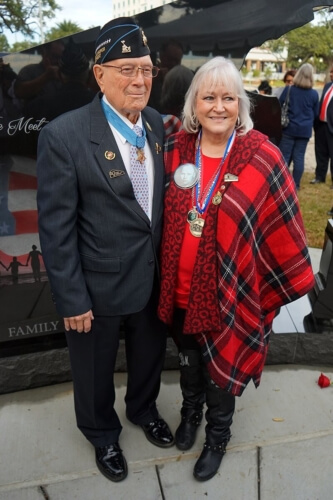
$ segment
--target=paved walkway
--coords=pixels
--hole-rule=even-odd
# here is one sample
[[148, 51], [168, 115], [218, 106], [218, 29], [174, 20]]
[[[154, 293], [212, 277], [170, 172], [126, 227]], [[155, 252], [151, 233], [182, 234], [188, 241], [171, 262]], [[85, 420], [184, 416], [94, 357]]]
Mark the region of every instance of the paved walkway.
[[[333, 496], [333, 386], [321, 390], [316, 383], [321, 372], [333, 378], [333, 367], [289, 365], [265, 366], [260, 387], [256, 390], [251, 382], [241, 398], [237, 398], [231, 439], [219, 472], [211, 481], [198, 483], [192, 476], [193, 467], [204, 443], [204, 424], [200, 429], [193, 449], [182, 453], [175, 447], [164, 449], [157, 448], [147, 441], [142, 430], [126, 421], [124, 403], [127, 373], [115, 373], [117, 398], [116, 407], [123, 426], [120, 442], [129, 465], [129, 474], [125, 481], [116, 484], [109, 481], [99, 473], [94, 460], [94, 449], [76, 428], [73, 404], [72, 382], [7, 394], [0, 395], [0, 500], [185, 500], [189, 499], [240, 500], [331, 500]], [[163, 371], [158, 408], [174, 432], [178, 426], [181, 401], [178, 371]], [[321, 253], [318, 249], [310, 249], [314, 273], [318, 271]]]
[[[116, 484], [109, 481], [100, 474], [94, 462], [94, 450], [75, 427], [71, 382], [0, 396], [0, 454], [0, 500], [110, 500], [205, 499], [242, 500], [331, 500], [333, 493], [333, 424], [333, 386], [321, 390], [316, 382], [321, 371], [332, 377], [333, 367], [299, 367], [283, 365], [265, 367], [261, 385], [256, 391], [252, 383], [237, 401], [231, 440], [219, 472], [212, 480], [199, 484], [192, 476], [193, 467], [204, 441], [204, 425], [200, 430], [196, 443], [190, 452], [181, 452], [175, 447], [166, 450], [155, 447], [146, 440], [141, 429], [126, 421], [124, 410], [126, 374], [116, 374], [117, 398], [116, 406], [124, 427], [120, 441], [129, 465], [129, 474], [126, 480]], [[159, 401], [159, 410], [174, 432], [178, 424], [181, 401], [177, 371], [165, 371]]]

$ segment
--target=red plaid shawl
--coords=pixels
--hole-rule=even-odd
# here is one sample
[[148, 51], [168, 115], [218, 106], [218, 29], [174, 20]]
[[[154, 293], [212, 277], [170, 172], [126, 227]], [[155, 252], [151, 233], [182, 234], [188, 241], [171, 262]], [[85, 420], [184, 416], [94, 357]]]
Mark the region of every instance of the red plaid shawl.
[[[306, 294], [315, 284], [305, 237], [303, 224], [292, 178], [278, 148], [268, 141], [267, 137], [256, 131], [251, 131], [242, 137], [236, 137], [229, 159], [228, 172], [238, 176], [238, 182], [224, 183], [221, 191], [224, 195], [221, 205], [209, 204], [202, 236], [200, 242], [192, 279], [190, 297], [184, 325], [184, 333], [196, 334], [211, 376], [218, 385], [236, 395], [241, 395], [251, 378], [258, 387], [266, 357], [270, 332], [276, 309]], [[164, 232], [162, 243], [161, 268], [162, 277], [159, 316], [167, 325], [172, 322], [174, 304], [173, 299], [182, 240], [187, 223], [187, 214], [191, 197], [191, 189], [179, 189], [173, 181], [172, 174], [181, 163], [195, 163], [195, 135], [182, 131], [171, 137], [166, 144], [165, 161], [167, 174], [170, 180], [165, 199]]]

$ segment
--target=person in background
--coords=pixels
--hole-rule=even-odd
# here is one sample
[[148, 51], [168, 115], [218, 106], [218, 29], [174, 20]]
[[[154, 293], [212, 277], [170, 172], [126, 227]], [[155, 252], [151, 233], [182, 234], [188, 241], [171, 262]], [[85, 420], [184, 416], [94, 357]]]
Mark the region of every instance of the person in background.
[[168, 72], [173, 68], [180, 65], [182, 60], [183, 54], [183, 48], [180, 42], [175, 39], [169, 39], [161, 45], [159, 52], [159, 59], [157, 63], [160, 70], [156, 78], [154, 79], [148, 105], [162, 113], [161, 106], [162, 89], [164, 80]]
[[310, 183], [312, 184], [323, 183], [325, 182], [329, 164], [330, 162], [331, 183], [331, 189], [333, 189], [333, 64], [330, 70], [330, 81], [324, 86], [319, 107], [319, 115], [315, 121], [314, 125], [315, 139], [315, 149], [316, 163], [315, 178]]
[[14, 86], [15, 97], [21, 100], [22, 98], [26, 104], [29, 100], [41, 95], [52, 96], [61, 85], [59, 73], [59, 62], [64, 50], [64, 43], [60, 40], [56, 40], [43, 45], [41, 49], [41, 61], [36, 64], [28, 64], [21, 69], [18, 74]]
[[124, 333], [128, 376], [125, 399], [127, 419], [142, 429], [147, 439], [154, 445], [165, 448], [174, 445], [174, 439], [168, 426], [159, 414], [156, 402], [160, 388], [160, 381], [166, 350], [166, 328], [157, 316], [158, 284], [158, 261], [162, 224], [164, 181], [163, 151], [164, 129], [161, 114], [147, 106], [153, 78], [159, 71], [152, 63], [147, 38], [132, 18], [123, 17], [111, 21], [102, 27], [96, 41], [94, 73], [101, 91], [90, 104], [60, 116], [44, 127], [39, 135], [37, 166], [38, 187], [37, 196], [40, 240], [44, 261], [56, 307], [64, 322], [74, 384], [74, 396], [77, 426], [94, 447], [97, 467], [104, 476], [116, 483], [126, 478], [129, 469], [119, 444], [122, 426], [114, 407], [115, 399], [114, 375], [121, 328]]
[[178, 65], [169, 70], [166, 75], [163, 83], [161, 95], [160, 108], [165, 127], [165, 135], [166, 139], [170, 135], [177, 132], [181, 129], [181, 115], [184, 104], [185, 95], [194, 76], [192, 71], [183, 65]]
[[165, 77], [162, 88], [161, 101], [161, 112], [165, 114], [171, 114], [180, 118], [184, 105], [185, 96], [188, 89], [193, 78], [194, 74], [190, 69], [182, 65], [177, 65], [168, 72]]
[[312, 134], [313, 125], [319, 109], [319, 102], [318, 93], [313, 88], [313, 68], [311, 64], [305, 63], [299, 69], [295, 75], [293, 85], [290, 87], [286, 86], [279, 99], [281, 108], [289, 93], [288, 111], [289, 123], [282, 131], [282, 136], [279, 147], [288, 166], [293, 162], [293, 176], [297, 190], [300, 189], [301, 180], [304, 170], [304, 160], [307, 145]]
[[[293, 70], [288, 70], [285, 74], [283, 78], [283, 82], [285, 83], [285, 86], [288, 86], [293, 84], [294, 77], [296, 73], [296, 70], [291, 69]], [[279, 98], [281, 95], [284, 89], [284, 87], [280, 87], [276, 89], [275, 88], [274, 95]]]
[[258, 91], [260, 94], [267, 95], [272, 95], [272, 88], [267, 80], [263, 80], [258, 87]]
[[80, 47], [70, 40], [66, 46], [59, 61], [59, 75], [61, 84], [52, 98], [42, 95], [29, 102], [26, 107], [27, 116], [32, 116], [36, 119], [40, 119], [43, 117], [48, 121], [52, 120], [56, 117], [64, 113], [78, 108], [92, 101], [96, 94], [88, 87], [89, 67], [89, 61]]
[[[185, 100], [183, 130], [168, 139], [165, 146], [166, 175], [170, 181], [165, 195], [164, 226], [161, 250], [161, 290], [158, 313], [161, 319], [168, 325], [179, 349], [180, 383], [183, 398], [180, 423], [175, 435], [176, 446], [182, 451], [192, 448], [203, 414], [203, 406], [206, 402], [206, 436], [203, 449], [194, 467], [194, 477], [199, 481], [209, 480], [217, 473], [231, 435], [230, 429], [235, 409], [235, 397], [240, 396], [251, 379], [258, 387], [265, 362], [273, 319], [279, 307], [304, 295], [313, 287], [314, 279], [294, 182], [279, 150], [266, 136], [255, 130], [249, 113], [250, 103], [239, 72], [231, 61], [218, 56], [205, 64], [195, 74]], [[181, 176], [185, 165], [194, 175]]]

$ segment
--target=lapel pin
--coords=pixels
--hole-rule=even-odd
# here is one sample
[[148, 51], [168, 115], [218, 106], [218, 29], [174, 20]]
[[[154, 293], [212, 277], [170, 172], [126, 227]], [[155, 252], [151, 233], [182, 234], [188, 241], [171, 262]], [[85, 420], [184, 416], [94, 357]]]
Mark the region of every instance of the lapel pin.
[[238, 180], [238, 176], [230, 173], [226, 173], [224, 176], [224, 182], [237, 182]]
[[149, 123], [146, 121], [146, 125], [149, 131], [152, 132], [152, 129]]
[[125, 172], [121, 170], [112, 170], [109, 172], [109, 176], [111, 179], [114, 178], [124, 175], [125, 175]]
[[114, 152], [110, 151], [105, 151], [105, 154], [104, 155], [107, 160], [113, 160], [115, 157], [116, 156]]
[[162, 149], [160, 145], [157, 143], [155, 143], [155, 149], [157, 154], [158, 154], [160, 153]]

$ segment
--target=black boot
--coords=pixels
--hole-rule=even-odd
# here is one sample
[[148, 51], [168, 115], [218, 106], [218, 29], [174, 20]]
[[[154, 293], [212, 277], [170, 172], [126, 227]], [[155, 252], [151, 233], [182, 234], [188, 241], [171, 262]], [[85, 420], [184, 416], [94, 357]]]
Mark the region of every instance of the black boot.
[[181, 422], [175, 434], [175, 441], [177, 448], [184, 451], [189, 449], [193, 446], [198, 428], [201, 423], [203, 415], [202, 409], [205, 399], [204, 391], [205, 389], [205, 380], [203, 370], [203, 364], [200, 350], [188, 350], [184, 349], [179, 353], [180, 365], [180, 382], [183, 398], [181, 413]]
[[235, 396], [220, 388], [207, 376], [206, 395], [206, 401], [207, 407], [206, 418], [207, 422], [206, 429], [206, 440], [201, 454], [194, 467], [194, 477], [199, 481], [205, 481], [211, 479], [217, 472], [220, 466], [224, 454], [225, 454], [227, 444], [231, 437], [230, 428], [235, 407]]

